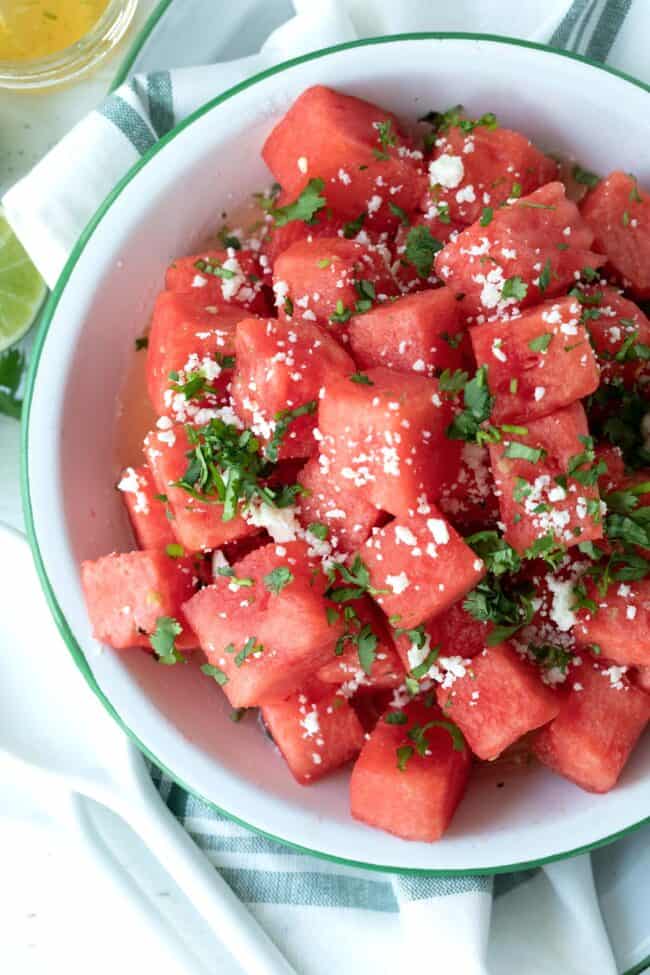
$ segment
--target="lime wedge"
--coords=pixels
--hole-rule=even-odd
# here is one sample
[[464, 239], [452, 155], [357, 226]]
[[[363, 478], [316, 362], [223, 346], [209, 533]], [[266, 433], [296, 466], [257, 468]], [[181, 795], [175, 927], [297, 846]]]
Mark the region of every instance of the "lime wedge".
[[20, 339], [28, 330], [34, 321], [40, 309], [47, 290], [45, 283], [12, 230], [0, 207], [0, 352]]

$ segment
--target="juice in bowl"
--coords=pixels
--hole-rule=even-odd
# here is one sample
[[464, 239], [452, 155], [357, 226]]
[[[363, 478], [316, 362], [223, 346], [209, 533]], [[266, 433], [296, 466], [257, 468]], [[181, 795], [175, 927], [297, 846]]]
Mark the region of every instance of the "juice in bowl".
[[0, 4], [0, 86], [19, 89], [47, 86], [68, 80], [94, 65], [119, 42], [130, 22], [138, 0], [9, 0]]

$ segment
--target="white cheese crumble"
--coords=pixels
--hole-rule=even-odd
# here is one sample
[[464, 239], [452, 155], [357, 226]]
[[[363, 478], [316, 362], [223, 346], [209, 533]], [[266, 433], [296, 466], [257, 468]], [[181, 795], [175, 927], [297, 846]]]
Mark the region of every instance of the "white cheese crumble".
[[430, 163], [429, 168], [429, 173], [432, 183], [451, 189], [457, 187], [462, 181], [464, 177], [464, 167], [462, 159], [458, 156], [454, 156], [444, 153]]

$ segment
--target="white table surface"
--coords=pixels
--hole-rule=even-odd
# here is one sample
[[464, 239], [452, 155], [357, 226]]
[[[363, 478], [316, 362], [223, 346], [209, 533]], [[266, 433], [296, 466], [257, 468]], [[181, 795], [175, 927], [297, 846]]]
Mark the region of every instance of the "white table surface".
[[[49, 793], [46, 805], [32, 783], [0, 760], [0, 862], [3, 866], [0, 887], [0, 971], [13, 975], [58, 975], [65, 972], [75, 975], [115, 975], [115, 971], [128, 975], [154, 970], [159, 975], [182, 975], [154, 938], [135, 923], [107, 877], [103, 876], [84, 850], [68, 821], [65, 800]], [[55, 142], [105, 94], [126, 51], [154, 7], [157, 0], [140, 0], [133, 24], [116, 51], [91, 74], [70, 85], [41, 93], [25, 94], [0, 90], [0, 193], [24, 174]], [[224, 975], [242, 975], [193, 911], [188, 901], [140, 842], [111, 814], [98, 812], [103, 831], [115, 838], [133, 876], [164, 914], [189, 933], [210, 971]], [[0, 521], [22, 529], [19, 478], [20, 424], [0, 415]], [[0, 559], [0, 588], [3, 574], [12, 571]], [[11, 648], [2, 646], [0, 652], [11, 652]]]

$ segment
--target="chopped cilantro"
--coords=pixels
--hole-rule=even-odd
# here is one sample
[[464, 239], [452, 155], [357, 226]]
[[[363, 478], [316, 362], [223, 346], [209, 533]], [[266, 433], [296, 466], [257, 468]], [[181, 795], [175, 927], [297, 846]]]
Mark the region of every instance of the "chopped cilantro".
[[217, 667], [210, 664], [203, 664], [200, 669], [206, 675], [214, 679], [219, 686], [224, 686], [228, 681], [228, 677], [224, 671]]
[[355, 304], [355, 312], [362, 313], [369, 311], [372, 307], [373, 302], [377, 299], [374, 284], [369, 280], [363, 279], [355, 280], [354, 287], [359, 297]]
[[269, 211], [274, 218], [276, 226], [280, 227], [292, 221], [302, 221], [308, 224], [314, 223], [315, 215], [328, 204], [322, 193], [325, 185], [323, 180], [319, 178], [312, 178], [294, 202], [278, 208], [274, 207]]
[[581, 166], [577, 164], [573, 166], [572, 173], [573, 179], [580, 184], [585, 185], [591, 188], [595, 187], [600, 181], [600, 177], [588, 170], [581, 167]]
[[543, 268], [539, 276], [538, 285], [541, 294], [544, 294], [547, 290], [550, 284], [552, 270], [550, 258], [547, 258]]
[[538, 448], [516, 441], [511, 441], [507, 443], [504, 452], [504, 456], [511, 459], [521, 459], [536, 464], [546, 456], [546, 451], [542, 448]]
[[453, 373], [450, 369], [444, 369], [438, 380], [440, 391], [452, 395], [456, 395], [464, 389], [469, 377], [467, 372], [457, 368]]
[[262, 645], [257, 643], [255, 637], [249, 637], [241, 651], [235, 656], [234, 661], [235, 664], [239, 669], [250, 656], [259, 654], [263, 652], [264, 648]]
[[278, 594], [288, 585], [293, 581], [294, 575], [288, 567], [284, 566], [278, 566], [262, 578], [266, 589], [273, 594]]
[[271, 439], [264, 449], [264, 453], [268, 460], [274, 463], [278, 462], [279, 451], [283, 440], [292, 422], [299, 417], [307, 415], [312, 415], [316, 412], [317, 406], [317, 400], [312, 400], [295, 408], [279, 411], [275, 416], [275, 428]]
[[408, 723], [408, 717], [403, 711], [395, 710], [397, 711], [392, 711], [386, 714], [384, 718], [385, 723], [391, 725], [402, 725]]
[[463, 393], [464, 407], [463, 411], [455, 416], [453, 421], [447, 429], [446, 434], [449, 439], [476, 441], [479, 437], [481, 425], [490, 418], [494, 399], [490, 394], [487, 382], [487, 366], [483, 365], [478, 370], [473, 378], [465, 384]]
[[367, 212], [362, 212], [356, 220], [345, 223], [343, 227], [343, 236], [347, 239], [352, 239], [360, 232], [367, 216]]
[[520, 276], [517, 275], [510, 278], [506, 279], [503, 285], [501, 296], [503, 300], [513, 298], [518, 301], [523, 300], [526, 296], [529, 287], [525, 284]]
[[177, 543], [168, 543], [165, 549], [167, 555], [173, 558], [179, 558], [185, 556], [185, 549], [181, 544]]
[[488, 226], [491, 222], [493, 218], [493, 207], [484, 207], [479, 221], [480, 226], [484, 227]]
[[532, 351], [545, 353], [548, 349], [553, 338], [553, 333], [544, 333], [529, 341], [528, 345]]
[[146, 336], [137, 337], [134, 342], [135, 346], [135, 350], [138, 351], [148, 348], [148, 340], [149, 342], [148, 336], [144, 335]]
[[352, 316], [352, 311], [346, 307], [341, 299], [338, 299], [334, 311], [330, 316], [330, 322], [340, 324], [346, 324]]
[[308, 532], [318, 539], [322, 541], [327, 539], [329, 534], [329, 529], [327, 525], [319, 522], [313, 522], [308, 525]]
[[406, 226], [410, 226], [410, 221], [408, 215], [404, 209], [393, 202], [389, 200], [388, 206], [392, 213], [397, 217], [398, 217], [402, 225]]
[[360, 372], [355, 372], [349, 376], [351, 381], [358, 384], [363, 385], [373, 386], [374, 384], [372, 380], [364, 373]]
[[228, 249], [229, 248], [237, 251], [241, 249], [242, 245], [238, 237], [230, 233], [229, 227], [224, 226], [218, 231], [217, 236], [218, 239], [224, 248]]
[[172, 665], [179, 662], [186, 663], [185, 658], [176, 647], [175, 640], [183, 631], [181, 624], [173, 617], [161, 616], [157, 618], [154, 632], [150, 636], [150, 642], [159, 662], [165, 665]]
[[442, 242], [433, 236], [427, 226], [419, 225], [410, 230], [406, 239], [405, 260], [414, 266], [419, 276], [424, 279], [428, 278], [431, 274], [435, 256], [443, 247]]
[[235, 271], [223, 267], [223, 265], [215, 261], [199, 259], [193, 265], [204, 274], [215, 276], [225, 280], [231, 280], [236, 276]]
[[485, 563], [488, 571], [497, 577], [506, 573], [517, 573], [521, 567], [521, 558], [497, 531], [491, 530], [485, 530], [466, 537], [465, 541]]

